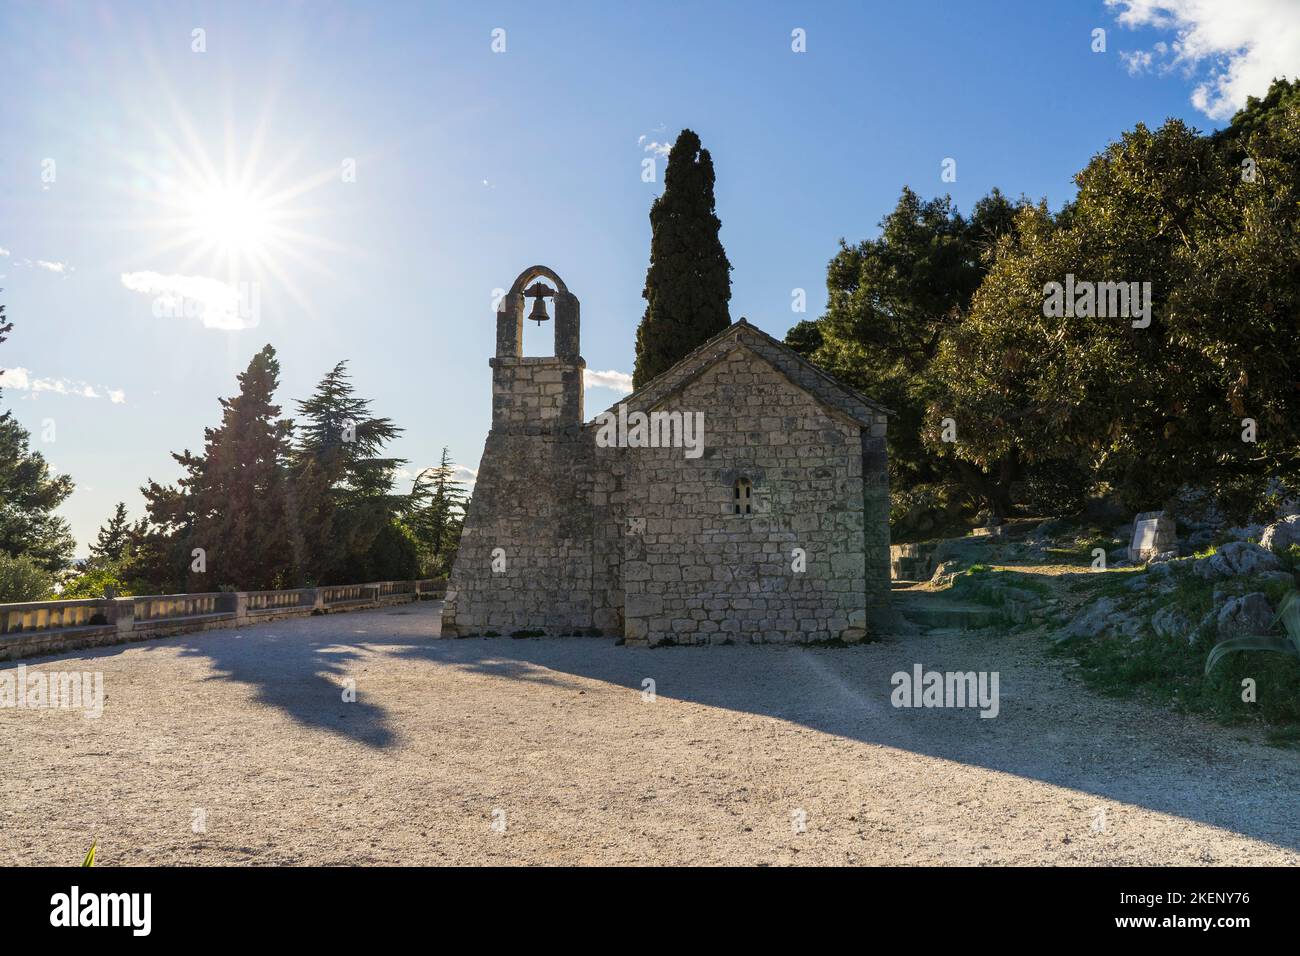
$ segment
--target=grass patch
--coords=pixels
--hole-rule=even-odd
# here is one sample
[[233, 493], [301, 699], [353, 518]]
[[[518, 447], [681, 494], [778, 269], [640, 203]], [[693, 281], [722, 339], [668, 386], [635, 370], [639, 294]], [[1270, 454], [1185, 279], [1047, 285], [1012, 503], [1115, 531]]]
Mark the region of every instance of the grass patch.
[[1089, 566], [1094, 562], [1094, 550], [1099, 549], [1108, 554], [1115, 549], [1125, 546], [1126, 542], [1096, 527], [1080, 528], [1073, 540], [1067, 543], [1059, 543], [1043, 548], [1044, 553], [1050, 557], [1055, 564]]
[[[1179, 636], [1160, 637], [1147, 625], [1136, 638], [1100, 636], [1073, 641], [1055, 648], [1055, 652], [1077, 659], [1084, 683], [1101, 694], [1117, 697], [1135, 697], [1183, 712], [1204, 716], [1224, 724], [1259, 724], [1271, 726], [1283, 738], [1300, 733], [1300, 662], [1274, 652], [1243, 652], [1228, 656], [1208, 676], [1204, 672], [1206, 659], [1216, 640], [1210, 612], [1215, 608], [1214, 595], [1216, 587], [1234, 594], [1265, 590], [1274, 604], [1292, 587], [1285, 582], [1260, 582], [1247, 578], [1229, 582], [1205, 580], [1179, 568], [1168, 579], [1174, 587], [1154, 594], [1155, 582], [1143, 592], [1118, 591], [1147, 618], [1164, 608], [1175, 607], [1192, 622], [1202, 622], [1192, 640]], [[1243, 701], [1243, 679], [1255, 682], [1255, 701]], [[1107, 581], [1098, 596], [1111, 587]]]

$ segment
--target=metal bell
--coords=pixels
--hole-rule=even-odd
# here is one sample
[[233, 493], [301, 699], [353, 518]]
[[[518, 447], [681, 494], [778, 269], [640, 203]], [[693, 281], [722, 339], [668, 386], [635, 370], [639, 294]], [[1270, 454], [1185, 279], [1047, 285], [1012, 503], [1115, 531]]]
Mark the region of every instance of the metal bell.
[[538, 322], [540, 328], [541, 323], [549, 320], [544, 300], [546, 295], [551, 290], [541, 291], [540, 286], [535, 286], [529, 291], [528, 295], [534, 297], [534, 304], [528, 316], [528, 319]]

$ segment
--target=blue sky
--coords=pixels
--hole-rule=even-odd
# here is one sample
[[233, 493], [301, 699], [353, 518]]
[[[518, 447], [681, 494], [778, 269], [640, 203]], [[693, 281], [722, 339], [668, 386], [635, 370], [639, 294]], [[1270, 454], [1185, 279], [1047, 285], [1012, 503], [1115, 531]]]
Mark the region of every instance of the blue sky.
[[[650, 237], [647, 211], [661, 184], [642, 181], [642, 161], [688, 126], [714, 155], [723, 242], [734, 267], [731, 309], [779, 337], [794, 321], [792, 290], [806, 289], [808, 317], [823, 309], [825, 268], [840, 239], [869, 238], [905, 183], [925, 196], [949, 192], [964, 211], [993, 186], [1059, 205], [1073, 195], [1072, 175], [1126, 128], [1176, 115], [1205, 130], [1222, 126], [1234, 103], [1300, 62], [1298, 0], [1244, 0], [1216, 5], [1204, 0], [952, 2], [893, 3], [535, 3], [519, 4], [6, 3], [0, 10], [0, 44], [8, 93], [0, 103], [0, 297], [16, 330], [0, 351], [3, 397], [50, 460], [79, 486], [63, 510], [84, 547], [119, 499], [138, 517], [141, 483], [177, 477], [169, 451], [197, 447], [252, 353], [269, 341], [279, 351], [285, 409], [339, 359], [348, 359], [357, 389], [407, 430], [393, 450], [418, 470], [448, 445], [455, 460], [475, 469], [489, 422], [493, 294], [535, 261], [554, 267], [582, 301], [583, 353], [590, 370], [630, 372]], [[256, 290], [255, 325], [251, 305], [224, 317], [217, 289]], [[619, 391], [597, 386], [587, 392], [587, 417], [618, 400]], [[525, 338], [528, 352], [549, 354], [548, 328]], [[957, 181], [940, 181], [943, 159], [956, 159]], [[791, 51], [793, 29], [806, 30], [806, 53]], [[1094, 28], [1107, 30], [1105, 53], [1092, 52]], [[504, 30], [505, 52], [493, 52], [493, 30]]]

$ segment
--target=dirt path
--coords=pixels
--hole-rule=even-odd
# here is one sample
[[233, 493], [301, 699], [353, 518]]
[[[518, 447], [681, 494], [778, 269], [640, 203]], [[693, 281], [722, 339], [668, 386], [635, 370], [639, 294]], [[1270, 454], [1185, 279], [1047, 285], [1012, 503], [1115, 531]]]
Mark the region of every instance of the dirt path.
[[[1064, 661], [1046, 658], [1034, 638], [937, 632], [848, 649], [740, 646], [640, 650], [616, 647], [611, 639], [474, 639], [434, 642], [439, 605], [422, 605], [199, 634], [25, 663], [29, 668], [103, 671], [108, 700], [99, 720], [61, 711], [0, 710], [5, 785], [0, 793], [0, 864], [74, 864], [97, 839], [100, 864], [318, 863], [975, 864], [1300, 864], [1300, 760], [1237, 732], [1088, 693]], [[894, 709], [890, 676], [917, 663], [928, 669], [999, 671], [1000, 715], [982, 720], [974, 709]], [[357, 702], [341, 700], [346, 679], [356, 680]], [[646, 677], [656, 682], [653, 701], [641, 693]]]

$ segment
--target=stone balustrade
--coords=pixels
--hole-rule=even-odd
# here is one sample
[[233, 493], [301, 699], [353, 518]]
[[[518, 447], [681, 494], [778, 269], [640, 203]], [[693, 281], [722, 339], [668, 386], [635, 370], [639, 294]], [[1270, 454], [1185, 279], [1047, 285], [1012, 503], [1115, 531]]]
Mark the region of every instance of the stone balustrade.
[[226, 627], [236, 627], [273, 620], [382, 606], [426, 599], [443, 599], [446, 581], [433, 579], [263, 591], [139, 596], [118, 598], [0, 604], [0, 661]]

